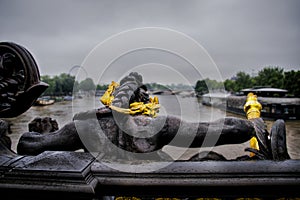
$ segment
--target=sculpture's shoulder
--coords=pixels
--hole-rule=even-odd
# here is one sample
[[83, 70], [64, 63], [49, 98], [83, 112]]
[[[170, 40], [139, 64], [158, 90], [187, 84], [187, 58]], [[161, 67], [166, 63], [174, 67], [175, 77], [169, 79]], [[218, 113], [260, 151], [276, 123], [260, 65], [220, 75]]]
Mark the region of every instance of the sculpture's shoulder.
[[108, 107], [105, 106], [105, 107], [98, 108], [96, 111], [96, 115], [99, 117], [104, 116], [108, 116], [112, 115], [112, 110]]
[[95, 119], [100, 119], [106, 117], [110, 117], [112, 116], [112, 112], [110, 108], [106, 107], [101, 107], [101, 108], [89, 110], [87, 111], [76, 113], [73, 118], [73, 122], [75, 120], [80, 120]]

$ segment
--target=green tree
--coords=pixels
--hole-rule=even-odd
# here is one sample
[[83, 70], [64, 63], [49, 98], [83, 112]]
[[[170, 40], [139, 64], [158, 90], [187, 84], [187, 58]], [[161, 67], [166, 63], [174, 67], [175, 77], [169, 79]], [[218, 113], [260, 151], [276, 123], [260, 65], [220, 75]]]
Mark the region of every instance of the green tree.
[[58, 76], [54, 76], [52, 79], [49, 75], [41, 76], [41, 80], [49, 85], [49, 86], [43, 95], [53, 95], [57, 96], [64, 95], [68, 95], [72, 94], [75, 81], [75, 77], [64, 73], [63, 73]]
[[205, 81], [208, 88], [208, 90], [215, 90], [222, 89], [223, 85], [224, 84], [215, 80], [211, 80], [208, 78], [206, 78]]
[[228, 79], [224, 81], [224, 85], [226, 90], [232, 92], [237, 92], [240, 90], [244, 88], [250, 88], [254, 86], [267, 86], [277, 88], [281, 88], [286, 89], [288, 90], [290, 94], [292, 94], [296, 96], [300, 96], [300, 71], [293, 71], [285, 72], [284, 73], [283, 68], [277, 67], [266, 67], [259, 71], [259, 72], [257, 76], [256, 77], [252, 77], [244, 72], [238, 72], [236, 75], [236, 79], [234, 80], [230, 80]]
[[208, 88], [206, 84], [205, 80], [198, 80], [196, 83], [195, 87], [195, 91], [198, 95], [202, 95], [208, 93]]
[[85, 80], [81, 81], [79, 85], [79, 89], [83, 90], [84, 91], [90, 91], [95, 90], [96, 87], [92, 79], [90, 78], [86, 78]]
[[238, 90], [236, 84], [234, 80], [233, 80], [228, 79], [224, 81], [224, 86], [226, 91], [233, 92], [237, 92]]
[[240, 73], [239, 71], [236, 75], [235, 85], [236, 83], [235, 90], [236, 92], [246, 88], [250, 88], [253, 87], [253, 83], [252, 79], [250, 75], [240, 71]]
[[97, 90], [107, 90], [108, 86], [108, 84], [101, 84], [103, 85], [97, 84], [96, 89]]
[[73, 88], [73, 92], [78, 92], [79, 90], [79, 85], [78, 81], [75, 81], [74, 84]]
[[258, 75], [255, 79], [256, 85], [261, 86], [267, 86], [277, 88], [284, 88], [283, 81], [284, 83], [284, 77], [283, 68], [277, 67], [266, 67], [259, 71]]
[[283, 82], [284, 88], [288, 90], [289, 94], [291, 94], [295, 96], [300, 96], [300, 71], [296, 71], [292, 70], [284, 73], [284, 80]]
[[54, 95], [59, 96], [63, 95], [62, 84], [63, 84], [61, 78], [60, 80], [59, 76], [55, 76], [54, 78], [55, 86], [55, 90]]
[[61, 86], [62, 93], [65, 95], [70, 95], [72, 94], [75, 81], [75, 77], [68, 74], [63, 73], [61, 74], [60, 74], [59, 78]]
[[195, 91], [198, 95], [202, 95], [209, 92], [209, 91], [218, 90], [223, 90], [224, 88], [224, 84], [215, 80], [211, 80], [208, 78], [207, 78], [203, 80], [198, 80], [196, 83], [195, 87]]
[[44, 91], [43, 95], [54, 95], [55, 91], [55, 81], [48, 75], [43, 75], [45, 76], [41, 76], [41, 81], [42, 81], [46, 83], [49, 85], [45, 92]]

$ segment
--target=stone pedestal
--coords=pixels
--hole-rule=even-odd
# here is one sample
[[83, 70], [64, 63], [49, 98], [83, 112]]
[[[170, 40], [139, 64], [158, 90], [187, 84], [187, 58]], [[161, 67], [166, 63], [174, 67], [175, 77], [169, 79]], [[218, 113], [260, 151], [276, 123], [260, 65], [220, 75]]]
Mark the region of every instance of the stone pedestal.
[[20, 156], [4, 163], [1, 170], [2, 177], [0, 180], [0, 188], [1, 194], [10, 197], [7, 199], [13, 199], [18, 198], [22, 199], [26, 198], [31, 199], [53, 199], [57, 198], [61, 199], [62, 197], [68, 199], [92, 199], [95, 193], [94, 189], [96, 185], [97, 181], [91, 174], [90, 167], [94, 159], [89, 153], [61, 152], [47, 151], [36, 156]]

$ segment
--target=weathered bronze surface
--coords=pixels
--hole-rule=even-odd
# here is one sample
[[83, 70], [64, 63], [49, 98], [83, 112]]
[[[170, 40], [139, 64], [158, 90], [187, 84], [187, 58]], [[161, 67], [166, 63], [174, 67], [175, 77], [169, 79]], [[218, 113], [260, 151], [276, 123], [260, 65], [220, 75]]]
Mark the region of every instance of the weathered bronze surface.
[[[93, 152], [100, 152], [109, 157], [113, 157], [114, 151], [108, 144], [112, 143], [119, 148], [129, 152], [138, 153], [147, 153], [160, 150], [166, 145], [191, 148], [195, 147], [212, 146], [243, 143], [255, 136], [258, 140], [259, 149], [247, 148], [246, 151], [252, 152], [255, 156], [246, 156], [237, 158], [237, 160], [276, 159], [284, 160], [289, 158], [287, 151], [285, 137], [285, 127], [281, 125], [279, 133], [273, 133], [273, 137], [270, 137], [265, 125], [263, 119], [259, 117], [247, 120], [233, 117], [226, 117], [210, 123], [205, 122], [193, 123], [182, 120], [175, 116], [163, 115], [152, 118], [141, 114], [137, 115], [130, 115], [122, 113], [108, 107], [103, 107], [99, 109], [76, 114], [73, 121], [69, 123], [61, 129], [48, 134], [42, 134], [38, 132], [28, 132], [23, 134], [19, 141], [17, 149], [19, 154], [36, 155], [46, 150], [74, 150], [83, 149]], [[131, 73], [122, 79], [118, 88], [113, 92], [114, 98], [112, 105], [121, 108], [128, 108], [131, 103], [136, 102], [148, 103], [150, 98], [147, 92], [147, 88], [143, 85], [142, 76], [137, 73]], [[210, 160], [212, 159], [223, 160], [223, 157], [216, 154], [207, 154], [207, 158], [201, 158], [201, 160]], [[166, 159], [169, 157], [162, 152], [159, 151]], [[213, 142], [203, 143], [205, 139]], [[103, 138], [108, 138], [108, 140], [103, 140]], [[191, 141], [188, 145], [186, 141]], [[133, 159], [124, 157], [124, 159]], [[278, 122], [273, 125], [277, 126]]]
[[15, 117], [21, 114], [30, 108], [36, 100], [45, 90], [48, 86], [47, 84], [40, 81], [40, 76], [37, 64], [31, 54], [27, 49], [22, 46], [15, 43], [9, 42], [1, 42], [0, 45], [0, 117], [2, 118]]
[[[162, 149], [165, 145], [169, 145], [183, 147], [195, 147], [242, 143], [248, 141], [251, 137], [255, 136], [254, 125], [251, 121], [232, 117], [228, 117], [209, 123], [205, 122], [193, 123], [182, 120], [178, 117], [174, 116], [159, 116], [154, 118], [144, 115], [130, 115], [118, 112], [107, 107], [103, 107], [99, 109], [76, 114], [74, 117], [74, 121], [69, 123], [61, 129], [49, 134], [43, 134], [36, 132], [28, 132], [23, 134], [19, 141], [17, 149], [19, 154], [36, 155], [46, 150], [71, 150], [86, 149], [93, 152], [101, 152], [109, 156], [113, 156], [107, 143], [112, 143], [123, 150], [135, 153], [147, 153], [156, 151]], [[120, 81], [120, 85], [114, 93], [114, 98], [112, 105], [122, 108], [127, 108], [133, 102], [138, 102], [149, 103], [149, 96], [147, 92], [147, 88], [142, 84], [142, 76], [136, 73], [131, 73]], [[205, 138], [216, 142], [210, 142], [204, 145], [203, 142]], [[85, 147], [86, 143], [92, 144], [91, 147]], [[83, 144], [82, 139], [90, 140]], [[102, 140], [107, 137], [109, 140]], [[190, 144], [185, 143], [190, 140]], [[80, 134], [84, 131], [84, 135]], [[172, 140], [176, 137], [176, 140]]]
[[56, 120], [51, 118], [52, 117], [35, 117], [28, 125], [28, 131], [30, 132], [47, 133], [53, 132], [58, 130], [58, 124]]

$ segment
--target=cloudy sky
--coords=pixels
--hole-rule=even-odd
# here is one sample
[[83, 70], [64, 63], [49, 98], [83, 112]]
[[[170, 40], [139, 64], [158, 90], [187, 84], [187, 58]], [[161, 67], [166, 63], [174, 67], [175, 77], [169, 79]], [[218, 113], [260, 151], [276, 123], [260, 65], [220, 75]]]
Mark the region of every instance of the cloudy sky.
[[[109, 37], [124, 31], [146, 27], [160, 27], [176, 31], [185, 34], [195, 40], [205, 49], [217, 66], [223, 79], [230, 78], [239, 71], [244, 71], [252, 75], [266, 66], [279, 66], [287, 70], [300, 70], [300, 0], [292, 0], [192, 0], [188, 1], [168, 0], [118, 0], [89, 0], [85, 1], [77, 0], [26, 0], [22, 1], [16, 0], [0, 0], [0, 40], [15, 42], [24, 46], [32, 53], [38, 63], [42, 75], [56, 75], [62, 73], [68, 73], [73, 66], [81, 65], [94, 48]], [[162, 78], [168, 79], [168, 69], [181, 61], [167, 53], [160, 53], [156, 51], [147, 50], [142, 52], [138, 52], [130, 59], [131, 54], [117, 61], [112, 71], [118, 71], [118, 66], [125, 65], [134, 67], [149, 63], [159, 63], [152, 69]], [[88, 76], [95, 78], [95, 72], [88, 70]], [[210, 76], [208, 72], [203, 76], [214, 77], [215, 72], [213, 69]], [[158, 67], [168, 65], [164, 70], [160, 71]], [[162, 58], [173, 60], [167, 64]], [[187, 71], [192, 67], [182, 65]], [[140, 60], [140, 62], [132, 63], [132, 60]], [[168, 81], [175, 81], [176, 78]]]

